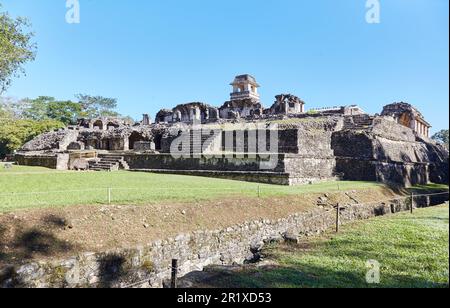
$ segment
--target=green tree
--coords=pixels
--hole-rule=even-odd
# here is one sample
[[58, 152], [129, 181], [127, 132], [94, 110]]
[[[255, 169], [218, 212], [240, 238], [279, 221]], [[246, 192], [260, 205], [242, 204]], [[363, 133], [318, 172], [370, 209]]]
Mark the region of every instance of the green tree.
[[26, 101], [22, 100], [17, 100], [13, 98], [7, 97], [0, 97], [0, 109], [2, 109], [4, 113], [8, 114], [9, 117], [16, 118], [22, 118], [23, 114], [23, 112], [27, 107], [28, 105]]
[[448, 149], [449, 147], [449, 131], [447, 128], [446, 130], [442, 130], [437, 133], [433, 135], [432, 139], [439, 142], [444, 144]]
[[79, 103], [71, 101], [58, 101], [53, 97], [45, 96], [41, 96], [35, 99], [27, 99], [27, 105], [23, 112], [23, 118], [28, 119], [39, 121], [51, 119], [59, 121], [67, 125], [71, 124], [75, 124], [77, 119], [82, 116], [82, 105]]
[[52, 119], [68, 124], [75, 124], [77, 119], [83, 117], [87, 118], [104, 117], [121, 117], [115, 110], [117, 106], [117, 99], [107, 98], [99, 96], [77, 95], [78, 101], [74, 102], [69, 100], [65, 101], [56, 100], [53, 96], [40, 96], [34, 99], [15, 100], [7, 99], [2, 103], [0, 100], [0, 105], [4, 105], [5, 109], [10, 110], [14, 114], [16, 118], [28, 119], [38, 121]]
[[[12, 18], [7, 12], [0, 12], [0, 94], [4, 92], [10, 85], [13, 77], [18, 77], [24, 73], [24, 64], [35, 59], [36, 46], [32, 41], [33, 33], [27, 31], [27, 29], [30, 25], [26, 19], [20, 17], [16, 18]], [[2, 8], [0, 3], [0, 5], [0, 11]]]
[[4, 106], [0, 104], [0, 122], [11, 118], [11, 114], [10, 113]]
[[19, 149], [23, 144], [31, 140], [41, 134], [55, 129], [65, 127], [64, 123], [58, 121], [52, 120], [37, 121], [11, 118], [0, 122], [0, 157]]
[[81, 117], [82, 113], [82, 106], [78, 103], [70, 101], [53, 101], [48, 104], [47, 115], [49, 119], [53, 119], [61, 122], [67, 125], [72, 124], [76, 124], [77, 119]]
[[75, 96], [79, 101], [82, 106], [83, 116], [87, 118], [106, 117], [118, 117], [119, 113], [116, 112], [117, 104], [117, 99], [111, 98], [107, 98], [100, 96], [92, 96], [83, 94], [79, 94]]
[[[46, 96], [41, 96], [35, 99], [16, 100], [8, 98], [0, 98], [0, 157], [19, 149], [25, 143], [37, 136], [45, 132], [50, 131], [56, 128], [61, 128], [70, 124], [75, 124], [76, 120], [81, 117], [106, 117], [110, 116], [118, 117], [120, 116], [115, 110], [117, 106], [117, 100], [98, 96], [78, 95], [79, 102], [67, 101], [58, 101], [54, 97]], [[130, 118], [130, 123], [135, 123]]]
[[55, 98], [47, 96], [40, 96], [35, 99], [24, 99], [24, 106], [22, 106], [22, 118], [38, 121], [44, 120], [48, 119], [48, 106], [50, 103], [55, 101]]

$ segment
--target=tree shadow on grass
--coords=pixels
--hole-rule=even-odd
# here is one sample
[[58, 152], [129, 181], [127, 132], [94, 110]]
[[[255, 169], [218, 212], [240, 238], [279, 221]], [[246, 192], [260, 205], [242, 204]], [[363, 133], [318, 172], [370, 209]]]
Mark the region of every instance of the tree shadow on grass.
[[[212, 267], [203, 272], [192, 273], [179, 280], [182, 286], [197, 288], [333, 288], [448, 288], [448, 282], [437, 281], [431, 281], [425, 276], [414, 275], [423, 271], [422, 265], [416, 262], [408, 263], [412, 257], [404, 253], [406, 250], [423, 251], [422, 245], [415, 243], [408, 244], [402, 243], [386, 243], [386, 250], [378, 245], [374, 245], [372, 241], [361, 239], [355, 247], [355, 240], [345, 239], [339, 239], [335, 241], [316, 241], [303, 243], [299, 245], [283, 244], [271, 247], [263, 251], [265, 259], [276, 265], [253, 265], [238, 267]], [[381, 264], [381, 284], [370, 284], [366, 282], [366, 275], [369, 269], [364, 266], [368, 260], [378, 260]], [[392, 272], [387, 272], [384, 265], [388, 265]]]
[[307, 266], [303, 265], [298, 267], [284, 266], [278, 266], [260, 267], [253, 269], [244, 268], [240, 271], [232, 270], [209, 270], [206, 272], [194, 272], [180, 279], [180, 285], [193, 288], [448, 288], [448, 283], [437, 283], [417, 277], [388, 275], [381, 275], [381, 279], [380, 284], [370, 284], [366, 282], [365, 272], [356, 270], [350, 271], [345, 271], [324, 267], [309, 265]]
[[22, 234], [15, 240], [14, 247], [17, 252], [17, 257], [23, 260], [28, 260], [33, 258], [37, 256], [42, 256], [46, 257], [61, 253], [69, 252], [73, 249], [73, 245], [64, 241], [57, 239], [52, 233], [39, 230], [40, 229], [34, 228], [26, 231]]
[[[64, 241], [56, 237], [56, 232], [65, 226], [65, 218], [53, 215], [50, 217], [44, 217], [39, 224], [31, 228], [25, 226], [22, 222], [18, 221], [14, 224], [12, 232], [4, 226], [0, 226], [0, 266], [3, 264], [17, 265], [37, 259], [41, 258], [50, 257], [72, 252], [76, 250], [77, 246], [69, 242]], [[12, 237], [6, 237], [8, 231], [15, 235]]]

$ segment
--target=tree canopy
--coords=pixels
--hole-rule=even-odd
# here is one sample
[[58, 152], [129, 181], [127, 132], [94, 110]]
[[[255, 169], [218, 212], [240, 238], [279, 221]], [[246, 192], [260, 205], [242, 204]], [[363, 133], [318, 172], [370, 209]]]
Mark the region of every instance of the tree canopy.
[[16, 118], [21, 119], [26, 119], [38, 121], [50, 120], [56, 120], [68, 125], [76, 124], [78, 118], [113, 117], [120, 117], [120, 115], [115, 109], [117, 106], [117, 100], [113, 98], [106, 98], [101, 96], [77, 95], [78, 101], [64, 100], [58, 100], [50, 96], [41, 96], [34, 99], [30, 99], [16, 100], [4, 98], [0, 102], [0, 106], [3, 106], [4, 113], [7, 111]]
[[82, 111], [82, 115], [87, 118], [106, 117], [116, 117], [120, 115], [115, 111], [117, 107], [117, 99], [111, 98], [107, 98], [100, 96], [94, 96], [82, 94], [78, 94], [76, 97], [81, 105]]
[[[117, 104], [117, 99], [80, 94], [76, 96], [76, 101], [66, 100], [58, 100], [50, 96], [41, 96], [37, 98], [17, 100], [4, 97], [0, 97], [0, 157], [19, 149], [23, 144], [40, 134], [51, 130], [75, 123], [78, 118], [112, 117], [121, 116], [116, 112]], [[0, 3], [0, 95], [10, 86], [13, 78], [25, 74], [24, 67], [26, 63], [35, 59], [36, 51], [36, 44], [32, 41], [33, 33], [29, 31], [30, 25], [26, 19], [21, 17], [13, 18], [7, 12], [3, 12]]]
[[52, 120], [38, 121], [22, 119], [17, 120], [17, 119], [12, 118], [0, 121], [0, 157], [19, 149], [23, 144], [31, 140], [35, 137], [45, 132], [51, 131], [51, 130], [64, 127], [64, 124], [58, 121]]
[[35, 99], [28, 99], [23, 102], [22, 118], [31, 119], [37, 121], [41, 121], [50, 119], [59, 121], [67, 125], [74, 124], [78, 118], [82, 117], [82, 106], [80, 103], [69, 101], [59, 101], [52, 97], [45, 96], [41, 96]]
[[0, 3], [0, 95], [10, 86], [13, 77], [18, 77], [25, 73], [24, 68], [24, 64], [35, 59], [36, 47], [35, 43], [32, 42], [33, 33], [28, 32], [29, 24], [27, 20], [21, 17], [13, 18], [6, 12], [1, 12], [2, 7]]
[[9, 98], [0, 97], [0, 157], [19, 149], [25, 143], [40, 134], [57, 128], [61, 128], [72, 124], [76, 124], [77, 118], [87, 118], [121, 116], [114, 110], [117, 106], [117, 100], [112, 98], [107, 98], [99, 96], [81, 95], [77, 95], [78, 101], [62, 100], [58, 100], [53, 97], [47, 96], [41, 96], [34, 99], [27, 99], [17, 100]]
[[447, 128], [446, 130], [442, 130], [437, 133], [434, 135], [433, 135], [432, 139], [439, 142], [444, 144], [448, 149], [449, 147], [449, 131]]

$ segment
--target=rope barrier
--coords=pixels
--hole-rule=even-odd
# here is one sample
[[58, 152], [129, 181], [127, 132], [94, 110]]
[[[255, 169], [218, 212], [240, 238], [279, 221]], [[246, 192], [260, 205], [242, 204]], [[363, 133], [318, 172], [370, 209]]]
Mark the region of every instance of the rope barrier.
[[[42, 191], [28, 192], [20, 193], [14, 192], [4, 193], [0, 194], [0, 196], [28, 195], [39, 194], [65, 193], [83, 192], [102, 191], [109, 189], [112, 191], [136, 190], [141, 191], [144, 189], [140, 188], [97, 188], [95, 189], [72, 190], [56, 191]], [[203, 188], [176, 188], [175, 190], [182, 191], [186, 190], [199, 191], [219, 191], [217, 192], [226, 191], [245, 192], [247, 191], [252, 192], [256, 192], [256, 186], [255, 189], [244, 189], [222, 188], [213, 189]], [[162, 191], [173, 192], [174, 190], [173, 188], [152, 188], [144, 192], [152, 193], [156, 191]]]
[[38, 194], [45, 195], [43, 194], [61, 193], [61, 194], [65, 193], [80, 192], [99, 191], [103, 191], [106, 189], [102, 188], [97, 188], [99, 189], [92, 189], [74, 190], [54, 191], [42, 191], [36, 192], [16, 193], [17, 192], [4, 193], [0, 194], [0, 196], [6, 196], [25, 195], [33, 195]]
[[[114, 191], [120, 191], [133, 190], [142, 191], [142, 188], [113, 188], [115, 187], [108, 188], [103, 188], [84, 189], [72, 190], [63, 190], [45, 191], [23, 192], [11, 192], [1, 193], [0, 196], [4, 196], [8, 197], [12, 196], [31, 195], [41, 195], [57, 193], [69, 193], [88, 192], [109, 190]], [[185, 187], [187, 188], [176, 188], [176, 190], [189, 191], [197, 191], [201, 192], [206, 191], [212, 192], [211, 191], [217, 192], [226, 191], [230, 191], [238, 193], [241, 192], [255, 192], [261, 193], [260, 187], [255, 187], [250, 189], [240, 188], [234, 189], [236, 188], [191, 188]], [[376, 203], [388, 202], [392, 202], [411, 198], [411, 196], [401, 196], [403, 197], [398, 197], [379, 200], [362, 203], [355, 203], [360, 205]], [[444, 195], [448, 195], [450, 192], [440, 192], [438, 193], [434, 193], [413, 195], [414, 198], [427, 197], [437, 196]], [[163, 191], [164, 192], [169, 190], [171, 188], [152, 188], [144, 192], [151, 193]], [[295, 191], [285, 191], [291, 193], [295, 193]]]

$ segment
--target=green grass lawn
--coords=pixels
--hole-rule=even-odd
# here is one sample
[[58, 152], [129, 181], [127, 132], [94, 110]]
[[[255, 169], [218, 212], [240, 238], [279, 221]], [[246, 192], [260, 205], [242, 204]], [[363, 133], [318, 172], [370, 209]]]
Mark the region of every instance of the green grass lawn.
[[[412, 287], [416, 288], [449, 287], [449, 206], [437, 207], [417, 210], [413, 215], [405, 213], [377, 218], [367, 221], [360, 221], [344, 227], [342, 234], [316, 239], [312, 239], [300, 246], [290, 245], [284, 245], [270, 248], [267, 252], [270, 258], [278, 262], [279, 266], [258, 270], [247, 270], [234, 275], [224, 277], [222, 281], [215, 282], [216, 286], [224, 285], [234, 287], [285, 287], [292, 288], [339, 287], [343, 288], [376, 287]], [[380, 275], [381, 283], [376, 285], [367, 283], [365, 278], [367, 272], [366, 263], [369, 259], [378, 261], [381, 267]]]
[[261, 196], [283, 195], [344, 190], [358, 189], [383, 186], [381, 184], [366, 182], [329, 182], [312, 185], [290, 187], [234, 181], [210, 178], [122, 171], [109, 173], [105, 172], [74, 172], [58, 171], [37, 167], [15, 166], [11, 169], [5, 169], [0, 164], [0, 213], [17, 209], [73, 205], [98, 204], [106, 204], [108, 200], [108, 188], [111, 188], [111, 199], [113, 203], [132, 204], [140, 204], [174, 200], [175, 201], [186, 201], [207, 200], [223, 196], [235, 195], [257, 197], [259, 185]]

